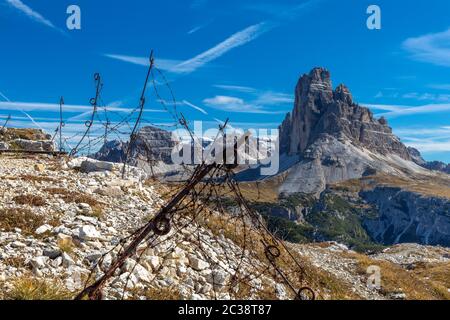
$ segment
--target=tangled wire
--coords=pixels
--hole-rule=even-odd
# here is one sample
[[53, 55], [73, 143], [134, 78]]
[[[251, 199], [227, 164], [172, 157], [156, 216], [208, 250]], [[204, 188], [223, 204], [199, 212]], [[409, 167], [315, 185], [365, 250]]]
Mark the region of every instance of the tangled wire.
[[[77, 295], [76, 299], [101, 299], [105, 288], [109, 287], [125, 263], [133, 258], [135, 263], [123, 288], [124, 296], [133, 270], [149, 250], [159, 249], [163, 255], [169, 255], [180, 245], [188, 243], [191, 249], [200, 254], [210, 267], [213, 286], [214, 298], [220, 297], [220, 293], [227, 292], [233, 297], [244, 298], [254, 297], [263, 299], [273, 297], [268, 295], [266, 288], [282, 284], [289, 289], [288, 298], [303, 300], [314, 300], [317, 294], [310, 288], [313, 281], [308, 275], [299, 255], [290, 249], [288, 245], [269, 231], [264, 220], [252, 207], [245, 198], [234, 175], [237, 164], [203, 163], [194, 167], [183, 168], [191, 176], [176, 187], [168, 197], [168, 201], [149, 221], [122, 240], [113, 248], [102, 256], [93, 267], [82, 291]], [[136, 139], [139, 128], [146, 123], [154, 124], [144, 118], [147, 87], [152, 86], [156, 100], [173, 119], [173, 124], [169, 127], [186, 129], [194, 140], [194, 135], [185, 117], [177, 111], [177, 103], [171, 87], [163, 72], [156, 67], [152, 52], [144, 85], [139, 101], [139, 105], [123, 117], [105, 107], [101, 96], [103, 85], [100, 74], [94, 74], [95, 88], [95, 96], [90, 101], [92, 108], [90, 118], [85, 124], [86, 130], [69, 137], [63, 137], [62, 129], [65, 125], [62, 116], [63, 98], [60, 102], [60, 122], [54, 137], [59, 134], [59, 149], [64, 151], [64, 145], [69, 145], [69, 141], [80, 137], [70, 152], [71, 156], [90, 151], [107, 142], [109, 136], [114, 136], [126, 145], [123, 161], [123, 178], [126, 174], [126, 167], [132, 154], [132, 146]], [[159, 87], [162, 82], [170, 95], [169, 102], [162, 98]], [[114, 260], [105, 267], [105, 257], [115, 250], [118, 251]], [[228, 120], [220, 128], [216, 139], [223, 139]], [[151, 165], [156, 159], [152, 158], [151, 147], [147, 146], [147, 162]], [[116, 123], [110, 122], [111, 115], [121, 118]], [[206, 250], [206, 246], [215, 246], [214, 255], [210, 250]], [[94, 130], [95, 121], [102, 125], [98, 130]], [[223, 257], [228, 264], [221, 263], [217, 256]], [[127, 145], [123, 140], [124, 135], [129, 137]], [[226, 277], [218, 276], [219, 269]], [[102, 118], [99, 111], [102, 107], [104, 111]], [[205, 239], [205, 230], [211, 233]], [[155, 278], [161, 269], [154, 273]], [[236, 141], [235, 151], [239, 148]]]

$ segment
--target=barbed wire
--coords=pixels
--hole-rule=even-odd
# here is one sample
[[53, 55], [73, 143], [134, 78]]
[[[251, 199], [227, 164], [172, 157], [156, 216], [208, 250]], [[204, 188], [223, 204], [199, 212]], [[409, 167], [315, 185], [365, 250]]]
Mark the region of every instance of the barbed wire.
[[[186, 243], [208, 263], [211, 272], [213, 299], [219, 299], [224, 292], [235, 298], [266, 298], [268, 288], [274, 288], [273, 284], [281, 283], [290, 290], [288, 297], [295, 299], [315, 299], [319, 295], [312, 289], [313, 285], [320, 287], [308, 274], [299, 256], [291, 250], [285, 242], [268, 229], [267, 224], [245, 197], [234, 174], [237, 164], [208, 163], [204, 161], [196, 166], [182, 164], [183, 174], [189, 177], [169, 186], [172, 190], [167, 196], [168, 202], [147, 222], [122, 239], [105, 253], [91, 268], [91, 272], [82, 291], [77, 295], [76, 299], [103, 299], [103, 290], [111, 285], [118, 269], [131, 259], [135, 262], [124, 284], [121, 298], [125, 298], [131, 275], [141, 260], [150, 249], [160, 249], [163, 257], [168, 256], [177, 248]], [[87, 130], [68, 136], [63, 135], [63, 111], [64, 99], [60, 99], [60, 122], [53, 139], [59, 134], [59, 146], [60, 150], [72, 140], [79, 138], [69, 155], [74, 156], [85, 152], [89, 155], [100, 146], [105, 146], [111, 137], [123, 144], [123, 166], [122, 177], [126, 175], [126, 167], [133, 159], [142, 161], [150, 166], [152, 178], [157, 178], [153, 170], [158, 159], [154, 157], [152, 147], [142, 138], [144, 155], [133, 154], [133, 149], [139, 136], [141, 125], [148, 124], [157, 127], [177, 129], [181, 128], [186, 129], [193, 142], [199, 139], [191, 129], [189, 120], [177, 110], [178, 104], [172, 87], [163, 72], [157, 67], [152, 52], [149, 59], [150, 63], [142, 92], [137, 106], [124, 115], [109, 109], [103, 101], [102, 94], [103, 83], [99, 74], [94, 75], [96, 87], [95, 97], [90, 100], [92, 111], [90, 118], [85, 124]], [[160, 104], [172, 119], [169, 123], [159, 125], [144, 116], [146, 101], [145, 96], [148, 84], [152, 87], [155, 101]], [[229, 120], [225, 120], [220, 126], [213, 144], [220, 140], [224, 141]], [[117, 251], [116, 257], [108, 267], [104, 267], [105, 256]], [[158, 88], [158, 77], [170, 96], [167, 101]], [[226, 274], [226, 281], [220, 281], [213, 275], [219, 271]], [[162, 272], [161, 268], [153, 271], [153, 280]], [[219, 254], [227, 262], [225, 266], [216, 258]], [[261, 196], [260, 185], [255, 183], [259, 199]], [[215, 255], [206, 248], [214, 245]], [[97, 111], [103, 108], [103, 117]], [[271, 290], [271, 299], [277, 295]], [[98, 127], [94, 129], [94, 120]], [[234, 146], [236, 153], [238, 145]]]

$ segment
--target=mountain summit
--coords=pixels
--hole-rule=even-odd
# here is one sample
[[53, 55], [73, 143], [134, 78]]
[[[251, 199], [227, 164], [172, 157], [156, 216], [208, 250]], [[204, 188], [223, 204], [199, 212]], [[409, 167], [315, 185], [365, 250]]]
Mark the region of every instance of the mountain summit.
[[403, 175], [407, 172], [417, 173], [425, 170], [414, 162], [407, 147], [394, 135], [385, 118], [376, 119], [370, 110], [354, 102], [349, 89], [343, 83], [333, 89], [330, 72], [323, 68], [314, 68], [310, 73], [302, 76], [295, 89], [295, 102], [293, 111], [287, 115], [280, 128], [280, 153], [285, 157], [299, 157], [299, 162], [288, 170], [286, 178], [279, 191], [283, 193], [319, 193], [324, 190], [329, 183], [362, 177], [380, 172], [396, 175]]
[[314, 68], [310, 73], [302, 76], [297, 85], [295, 92], [295, 103], [293, 111], [289, 113], [280, 128], [282, 145], [281, 152], [291, 154], [302, 153], [313, 143], [325, 135], [329, 135], [343, 141], [348, 141], [357, 146], [361, 146], [382, 154], [395, 154], [406, 160], [411, 160], [408, 150], [392, 133], [392, 129], [387, 124], [385, 118], [375, 119], [372, 112], [367, 108], [361, 106], [354, 102], [350, 91], [345, 85], [341, 84], [333, 91], [329, 70], [322, 68]]

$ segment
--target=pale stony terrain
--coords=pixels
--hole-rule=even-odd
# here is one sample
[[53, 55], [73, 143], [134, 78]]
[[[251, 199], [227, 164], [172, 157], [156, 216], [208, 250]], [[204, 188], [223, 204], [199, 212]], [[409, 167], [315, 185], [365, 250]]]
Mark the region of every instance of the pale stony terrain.
[[[97, 275], [104, 271], [115, 257], [120, 247], [114, 249], [121, 239], [146, 222], [164, 202], [165, 186], [156, 182], [150, 183], [145, 173], [137, 168], [129, 168], [126, 179], [121, 179], [121, 165], [89, 160], [82, 164], [84, 159], [49, 158], [42, 156], [28, 158], [0, 155], [0, 297], [11, 298], [11, 292], [17, 291], [17, 282], [24, 278], [40, 279], [59, 285], [68, 292], [75, 293], [82, 288], [92, 269]], [[169, 298], [192, 299], [259, 299], [262, 291], [271, 292], [270, 298], [289, 299], [285, 285], [266, 277], [250, 280], [251, 288], [243, 295], [229, 289], [231, 275], [239, 260], [240, 247], [223, 234], [218, 235], [199, 222], [193, 222], [186, 228], [172, 233], [154, 249], [147, 249], [145, 244], [140, 247], [133, 259], [129, 259], [104, 292], [104, 299], [165, 299]], [[309, 276], [314, 279], [312, 286], [323, 299], [395, 299], [416, 298], [415, 293], [410, 293], [408, 287], [387, 291], [367, 288], [367, 274], [361, 271], [361, 262], [366, 256], [357, 254], [343, 246], [335, 243], [322, 244], [290, 245], [304, 260], [308, 267]], [[403, 245], [390, 248], [370, 259], [370, 263], [382, 262], [406, 272], [408, 264], [420, 262], [448, 266], [450, 250], [441, 248]], [[21, 229], [10, 224], [19, 220], [10, 219], [15, 213], [28, 211], [32, 213]], [[262, 262], [245, 258], [241, 270], [251, 275], [253, 268]], [[423, 298], [449, 298], [442, 294], [434, 294], [433, 288], [429, 294], [425, 292]], [[442, 290], [448, 290], [450, 286], [444, 280], [438, 283]], [[101, 263], [95, 267], [100, 258], [110, 251]], [[430, 284], [424, 280], [419, 279], [426, 288]]]
[[[16, 278], [27, 276], [50, 279], [59, 279], [68, 290], [75, 292], [81, 289], [91, 270], [102, 256], [116, 246], [120, 240], [145, 223], [163, 203], [160, 196], [164, 189], [161, 185], [157, 187], [144, 183], [146, 176], [140, 169], [132, 168], [128, 171], [126, 179], [121, 179], [121, 165], [90, 160], [80, 165], [84, 159], [67, 160], [33, 159], [19, 159], [1, 156], [0, 165], [0, 209], [27, 209], [44, 218], [44, 222], [29, 234], [18, 228], [0, 232], [0, 281], [4, 282], [6, 292]], [[133, 258], [128, 261], [106, 291], [106, 299], [130, 298], [133, 293], [151, 288], [175, 291], [180, 298], [193, 299], [232, 298], [223, 287], [229, 281], [231, 269], [240, 259], [232, 253], [240, 251], [232, 241], [223, 237], [213, 237], [212, 232], [192, 223], [179, 233], [172, 233], [154, 249], [146, 249], [145, 243], [139, 248], [135, 258], [145, 251], [138, 264]], [[82, 194], [88, 199], [94, 198], [102, 209], [101, 215], [98, 208], [87, 203], [71, 203], [71, 198], [63, 200], [53, 189]], [[23, 195], [31, 195], [45, 199], [45, 205], [19, 205], [12, 199]], [[108, 254], [98, 268], [104, 271], [118, 252], [119, 247]], [[195, 249], [191, 242], [198, 241], [197, 234], [200, 238], [202, 250], [210, 257], [216, 257], [215, 261], [207, 261], [205, 254]], [[277, 289], [279, 299], [285, 297], [284, 286], [273, 284]], [[255, 288], [261, 286], [260, 279], [255, 279], [251, 285]], [[79, 165], [84, 172], [96, 169], [104, 169], [103, 171], [86, 173], [80, 172]], [[218, 249], [227, 251], [227, 261]], [[249, 268], [258, 261], [250, 261]], [[125, 284], [129, 290], [123, 295]], [[250, 290], [248, 299], [254, 294]]]

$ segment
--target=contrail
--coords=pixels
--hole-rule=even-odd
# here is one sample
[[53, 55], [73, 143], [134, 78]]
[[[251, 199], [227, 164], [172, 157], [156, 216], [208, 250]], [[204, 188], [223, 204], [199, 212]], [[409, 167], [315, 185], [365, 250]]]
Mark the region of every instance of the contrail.
[[35, 125], [44, 132], [47, 132], [36, 122], [35, 121], [29, 114], [22, 110], [18, 110], [27, 116], [32, 122]]
[[[32, 123], [44, 132], [46, 132], [30, 115], [24, 111], [22, 110], [18, 110], [22, 113], [28, 118], [32, 121]], [[0, 91], [0, 96], [8, 102], [11, 102], [11, 100], [7, 97], [1, 92]]]
[[10, 98], [9, 100], [0, 90], [0, 96], [5, 100], [8, 102], [11, 102]]

